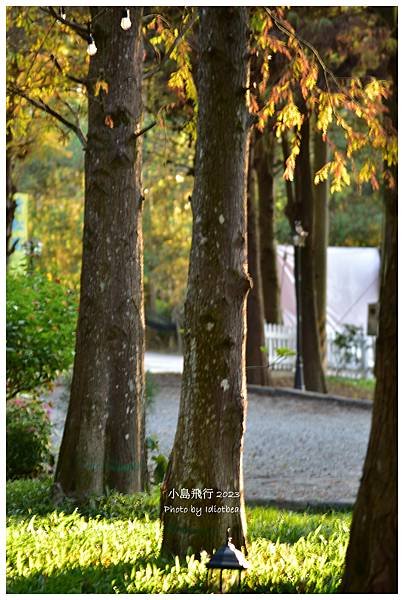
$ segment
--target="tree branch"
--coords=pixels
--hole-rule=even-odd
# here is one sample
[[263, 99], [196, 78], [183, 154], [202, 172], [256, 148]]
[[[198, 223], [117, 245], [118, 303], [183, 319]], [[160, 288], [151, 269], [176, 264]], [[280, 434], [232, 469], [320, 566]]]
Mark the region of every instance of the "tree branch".
[[171, 25], [167, 19], [160, 13], [149, 13], [144, 15], [143, 14], [142, 21], [144, 22], [148, 22], [146, 21], [151, 20], [155, 17], [157, 17], [160, 18], [170, 29], [171, 27]]
[[173, 42], [167, 52], [164, 56], [161, 62], [155, 67], [144, 73], [143, 80], [145, 80], [153, 76], [162, 69], [165, 64], [167, 63], [174, 51], [190, 29], [192, 28], [197, 20], [198, 16], [194, 14], [194, 16], [189, 23], [179, 34]]
[[83, 39], [87, 41], [88, 37], [88, 31], [87, 27], [83, 26], [76, 22], [61, 18], [57, 11], [52, 7], [44, 8], [46, 7], [38, 7], [44, 12], [45, 12], [53, 17], [62, 24], [66, 25], [74, 31]]
[[308, 47], [317, 59], [324, 72], [333, 76], [332, 71], [328, 68], [317, 49], [309, 42], [291, 30], [286, 27], [267, 7], [264, 7], [265, 12], [267, 13], [274, 22], [278, 29], [289, 37], [293, 37], [301, 43]]
[[77, 112], [74, 109], [69, 103], [69, 102], [61, 97], [58, 91], [56, 91], [55, 94], [57, 98], [68, 110], [72, 116], [77, 126], [79, 126], [79, 120]]
[[13, 92], [23, 98], [33, 106], [46, 113], [53, 117], [61, 123], [67, 128], [74, 132], [78, 138], [82, 145], [84, 149], [86, 149], [87, 141], [85, 136], [79, 126], [69, 121], [52, 108], [41, 99], [36, 100], [30, 97], [26, 94], [20, 90], [14, 88]]
[[325, 82], [333, 114], [336, 120], [338, 120], [338, 115], [334, 103], [329, 83], [329, 75], [339, 91], [348, 96], [356, 105], [356, 101], [348, 94], [342, 88], [331, 69], [326, 64], [317, 49], [309, 42], [284, 25], [267, 7], [263, 7], [266, 12], [274, 22], [278, 29], [289, 37], [296, 39], [301, 44], [305, 45], [313, 54], [322, 68]]
[[15, 239], [11, 246], [7, 251], [7, 257], [10, 257], [15, 251], [18, 244], [20, 240], [20, 238], [16, 238], [18, 239]]
[[137, 138], [141, 136], [154, 127], [157, 123], [158, 122], [154, 121], [147, 126], [137, 132], [134, 133], [135, 138]]
[[38, 56], [48, 37], [56, 22], [56, 20], [52, 22], [47, 31], [39, 46], [35, 52], [33, 58], [29, 67], [25, 74], [25, 82], [27, 81], [33, 67]]
[[86, 88], [88, 85], [88, 81], [85, 79], [83, 79], [76, 77], [64, 72], [60, 64], [56, 58], [52, 53], [50, 57], [56, 68], [59, 72], [61, 74], [69, 80], [78, 84], [84, 85]]

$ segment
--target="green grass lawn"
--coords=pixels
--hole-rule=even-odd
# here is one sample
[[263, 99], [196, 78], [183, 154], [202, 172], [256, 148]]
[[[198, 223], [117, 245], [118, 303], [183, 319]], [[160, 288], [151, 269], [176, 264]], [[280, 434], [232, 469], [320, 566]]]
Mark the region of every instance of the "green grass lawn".
[[[7, 483], [7, 592], [12, 593], [203, 593], [217, 590], [215, 577], [211, 577], [209, 591], [207, 587], [206, 555], [198, 562], [192, 555], [181, 561], [177, 559], [169, 561], [159, 557], [161, 533], [158, 517], [158, 489], [150, 495], [126, 496], [114, 493], [106, 498], [94, 498], [80, 509], [67, 502], [56, 508], [52, 503], [50, 493], [51, 481], [47, 480], [16, 481]], [[331, 593], [336, 591], [341, 578], [351, 515], [347, 513], [318, 514], [293, 512], [266, 507], [247, 508], [250, 569], [243, 575], [241, 593]]]
[[373, 397], [375, 385], [375, 379], [356, 379], [346, 378], [339, 376], [327, 376], [327, 384], [328, 388], [337, 394], [354, 398], [366, 399], [373, 400]]
[[[329, 394], [337, 395], [357, 399], [364, 399], [373, 400], [375, 381], [374, 379], [355, 379], [339, 376], [328, 375], [326, 378], [327, 389]], [[272, 385], [275, 387], [293, 387], [294, 383], [294, 377], [293, 373], [284, 371], [274, 371], [271, 373], [272, 381]]]

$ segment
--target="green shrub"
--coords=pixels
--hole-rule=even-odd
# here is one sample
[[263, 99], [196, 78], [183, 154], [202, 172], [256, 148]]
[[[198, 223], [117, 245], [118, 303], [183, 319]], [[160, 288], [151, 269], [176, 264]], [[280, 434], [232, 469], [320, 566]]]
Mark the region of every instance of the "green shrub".
[[7, 397], [11, 398], [22, 392], [32, 392], [39, 387], [50, 383], [64, 370], [72, 364], [74, 349], [74, 337], [77, 315], [77, 301], [75, 295], [55, 281], [49, 281], [47, 277], [40, 273], [23, 273], [12, 272], [7, 275], [7, 301], [6, 305], [7, 321], [7, 365], [6, 369], [7, 385]]
[[355, 365], [356, 367], [360, 366], [361, 359], [358, 355], [358, 349], [362, 348], [363, 336], [363, 331], [361, 327], [350, 324], [344, 324], [342, 332], [336, 332], [333, 343], [339, 352], [337, 370], [337, 376], [339, 371], [346, 368], [351, 364]]
[[13, 398], [7, 402], [6, 417], [7, 446], [6, 453], [6, 471], [8, 480], [19, 477], [34, 477], [43, 470], [45, 464], [49, 462], [50, 456], [50, 442], [51, 426], [48, 414], [49, 405], [45, 405], [38, 399]]
[[52, 488], [52, 480], [48, 475], [40, 479], [17, 479], [12, 481], [8, 481], [6, 485], [6, 505], [7, 515], [22, 516], [29, 516], [33, 511], [38, 515], [45, 515], [54, 510], [54, 505], [52, 501], [51, 486]]
[[[76, 512], [85, 518], [122, 519], [146, 518], [159, 518], [160, 488], [156, 486], [151, 489], [150, 493], [140, 492], [131, 495], [112, 491], [107, 494], [100, 496], [93, 495], [79, 503], [77, 499], [65, 497], [57, 503], [57, 508], [65, 514]], [[46, 476], [38, 480], [16, 480], [7, 482], [6, 491], [7, 516], [27, 517], [33, 514], [45, 516], [55, 510], [55, 504], [52, 498], [52, 491], [53, 481], [51, 477]]]
[[156, 435], [146, 436], [146, 447], [148, 452], [152, 452], [155, 453], [151, 456], [151, 460], [155, 463], [155, 467], [153, 471], [153, 484], [159, 484], [163, 482], [168, 465], [168, 458], [159, 451], [159, 443]]

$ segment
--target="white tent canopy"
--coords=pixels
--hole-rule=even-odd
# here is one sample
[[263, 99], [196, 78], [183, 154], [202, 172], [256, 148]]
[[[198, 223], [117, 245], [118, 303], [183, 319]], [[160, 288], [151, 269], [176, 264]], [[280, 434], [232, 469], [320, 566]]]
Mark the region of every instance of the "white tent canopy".
[[[362, 327], [366, 333], [368, 313], [368, 304], [377, 302], [379, 294], [380, 255], [378, 248], [354, 247], [328, 247], [327, 295], [327, 328], [336, 331], [341, 330], [344, 324], [351, 324]], [[281, 302], [284, 325], [292, 325], [296, 323], [296, 312], [294, 278], [294, 246], [278, 245], [277, 250], [278, 269], [281, 294]]]

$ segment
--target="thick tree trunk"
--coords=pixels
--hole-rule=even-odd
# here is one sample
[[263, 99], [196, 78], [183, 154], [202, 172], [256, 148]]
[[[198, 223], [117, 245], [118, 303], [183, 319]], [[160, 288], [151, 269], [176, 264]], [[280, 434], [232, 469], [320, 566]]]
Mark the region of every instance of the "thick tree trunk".
[[385, 236], [390, 241], [386, 248], [380, 302], [379, 336], [377, 340], [376, 383], [371, 432], [363, 474], [354, 511], [349, 544], [346, 557], [346, 566], [341, 591], [345, 593], [397, 593], [397, 453], [398, 449], [397, 436], [397, 281], [397, 197], [394, 193], [394, 197], [386, 198]]
[[[93, 85], [89, 93], [89, 124], [85, 166], [85, 207], [80, 306], [73, 378], [69, 408], [55, 477], [65, 493], [83, 497], [93, 493], [102, 494], [106, 486], [131, 494], [143, 488], [145, 471], [144, 444], [144, 368], [143, 249], [141, 222], [142, 202], [140, 178], [141, 158], [140, 139], [134, 134], [141, 126], [141, 24], [142, 8], [131, 8], [132, 27], [125, 32], [120, 28], [121, 9], [115, 6], [104, 13], [102, 7], [90, 7], [93, 18], [98, 12], [94, 34], [98, 51], [90, 61], [89, 78]], [[101, 79], [108, 84], [108, 90], [95, 95], [94, 84]]]
[[260, 241], [256, 213], [256, 189], [253, 165], [254, 161], [254, 147], [253, 136], [251, 136], [248, 178], [247, 202], [248, 254], [248, 268], [250, 277], [252, 281], [252, 289], [249, 293], [247, 301], [247, 341], [246, 345], [247, 383], [261, 385], [270, 385], [270, 379], [268, 366], [268, 356], [263, 350], [265, 346], [264, 317], [264, 309], [260, 262]]
[[[242, 465], [243, 443], [246, 413], [245, 352], [246, 314], [246, 295], [250, 285], [247, 269], [246, 181], [247, 163], [247, 114], [245, 90], [248, 86], [247, 9], [242, 7], [200, 8], [200, 60], [198, 68], [199, 109], [195, 184], [192, 198], [193, 228], [184, 329], [185, 356], [179, 416], [175, 440], [161, 494], [161, 514], [164, 528], [162, 552], [184, 556], [190, 548], [197, 553], [203, 550], [210, 552], [226, 541], [226, 528], [231, 527], [234, 544], [240, 547], [245, 545], [246, 524], [245, 519]], [[191, 499], [177, 497], [182, 489], [191, 493]], [[207, 490], [202, 500], [194, 490]], [[202, 511], [201, 515], [191, 511], [191, 506]], [[189, 511], [176, 514], [172, 511], [182, 509]]]
[[[314, 196], [314, 260], [315, 282], [317, 305], [317, 317], [319, 336], [321, 363], [326, 370], [327, 362], [327, 334], [326, 330], [327, 318], [327, 255], [329, 232], [328, 181], [327, 180], [314, 186], [313, 190]], [[317, 131], [314, 133], [313, 146], [313, 169], [315, 173], [328, 161], [328, 150], [326, 142], [323, 141], [321, 133]]]
[[260, 257], [261, 274], [263, 293], [265, 322], [277, 324], [282, 324], [282, 317], [280, 299], [280, 291], [277, 267], [277, 259], [275, 225], [275, 205], [273, 169], [274, 161], [274, 138], [272, 132], [268, 130], [254, 143], [255, 159], [254, 164], [257, 176], [259, 200], [259, 223]]
[[[379, 329], [376, 350], [376, 384], [370, 438], [362, 478], [354, 511], [341, 591], [345, 593], [384, 593], [395, 594], [398, 590], [398, 490], [397, 486], [398, 460], [398, 338], [397, 316], [398, 302], [397, 290], [398, 230], [398, 202], [397, 189], [391, 190], [386, 187], [384, 194], [385, 204], [384, 246], [381, 280]], [[397, 56], [389, 61], [389, 72], [394, 85], [394, 93], [389, 103], [390, 112], [395, 130], [397, 131]], [[382, 10], [389, 10], [392, 18], [391, 29], [397, 35], [396, 23], [397, 7], [387, 7]], [[394, 177], [397, 184], [397, 169]]]
[[314, 205], [312, 175], [310, 160], [310, 122], [307, 112], [301, 131], [301, 143], [300, 152], [296, 159], [295, 176], [296, 219], [301, 221], [303, 228], [308, 234], [305, 245], [302, 249], [301, 255], [302, 301], [302, 344], [305, 387], [309, 390], [326, 393], [326, 386], [324, 373], [321, 361], [318, 326], [314, 265]]

